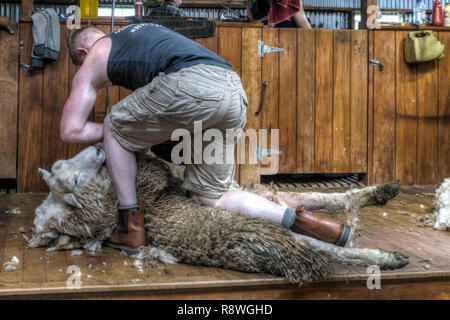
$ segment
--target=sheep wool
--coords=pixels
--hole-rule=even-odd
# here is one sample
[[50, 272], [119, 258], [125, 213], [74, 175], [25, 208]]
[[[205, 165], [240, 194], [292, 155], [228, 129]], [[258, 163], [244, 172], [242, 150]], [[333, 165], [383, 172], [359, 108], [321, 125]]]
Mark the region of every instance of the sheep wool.
[[434, 212], [436, 221], [435, 220], [434, 229], [446, 231], [450, 229], [450, 178], [446, 178], [439, 188], [436, 191], [435, 206], [436, 208]]

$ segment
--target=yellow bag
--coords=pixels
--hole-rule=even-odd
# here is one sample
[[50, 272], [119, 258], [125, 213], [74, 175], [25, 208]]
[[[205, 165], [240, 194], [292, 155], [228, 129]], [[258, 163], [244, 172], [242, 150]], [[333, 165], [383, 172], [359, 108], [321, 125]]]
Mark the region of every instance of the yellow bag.
[[431, 61], [436, 59], [440, 59], [444, 58], [444, 54], [445, 46], [435, 37], [433, 31], [426, 30], [420, 31], [410, 32], [408, 36], [404, 41], [404, 48], [405, 58], [407, 63], [417, 63]]

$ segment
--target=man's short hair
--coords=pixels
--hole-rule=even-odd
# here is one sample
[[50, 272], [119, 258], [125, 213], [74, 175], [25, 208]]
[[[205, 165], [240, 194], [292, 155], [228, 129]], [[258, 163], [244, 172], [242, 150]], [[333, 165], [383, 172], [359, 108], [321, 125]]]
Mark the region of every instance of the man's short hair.
[[73, 63], [76, 65], [80, 65], [82, 62], [81, 58], [78, 52], [77, 53], [77, 48], [81, 46], [86, 41], [88, 37], [92, 32], [97, 33], [101, 33], [101, 31], [94, 27], [90, 26], [86, 27], [84, 27], [80, 29], [78, 29], [70, 33], [70, 34], [67, 41], [68, 50]]

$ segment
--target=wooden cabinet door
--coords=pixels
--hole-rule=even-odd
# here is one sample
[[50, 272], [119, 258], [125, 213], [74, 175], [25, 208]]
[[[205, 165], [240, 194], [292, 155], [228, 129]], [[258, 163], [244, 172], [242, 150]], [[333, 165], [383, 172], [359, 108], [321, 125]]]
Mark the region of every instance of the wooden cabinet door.
[[17, 170], [16, 171], [17, 148], [17, 120], [18, 98], [18, 55], [19, 37], [17, 24], [12, 26], [15, 32], [12, 36], [4, 30], [0, 30], [0, 129], [0, 179], [11, 178], [16, 178]]
[[282, 151], [278, 173], [341, 173], [354, 172], [363, 173], [367, 171], [368, 59], [368, 33], [364, 30], [347, 30], [263, 29], [263, 39], [267, 45], [284, 48], [282, 52], [266, 54], [262, 60], [262, 81], [268, 81], [268, 87], [263, 108], [261, 128], [270, 129], [279, 128], [279, 150]]

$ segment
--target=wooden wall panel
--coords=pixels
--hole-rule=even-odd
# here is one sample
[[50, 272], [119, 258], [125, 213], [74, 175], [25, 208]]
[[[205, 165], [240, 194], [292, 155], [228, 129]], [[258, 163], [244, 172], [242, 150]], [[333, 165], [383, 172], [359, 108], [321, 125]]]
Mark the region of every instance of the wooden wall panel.
[[376, 31], [374, 39], [374, 57], [384, 65], [384, 71], [379, 70], [378, 67], [374, 67], [374, 97], [373, 134], [374, 138], [373, 145], [373, 181], [375, 184], [393, 180], [395, 179], [395, 54], [396, 50], [395, 43], [395, 31]]
[[[374, 68], [373, 67], [369, 67], [367, 72], [368, 76], [368, 85], [367, 120], [367, 173], [366, 180], [367, 184], [372, 185], [374, 180], [373, 173], [373, 157], [374, 135], [373, 136], [374, 119]], [[375, 32], [368, 32], [368, 59], [373, 61], [375, 52], [374, 48]]]
[[346, 30], [335, 30], [333, 40], [334, 45], [333, 60], [333, 114], [332, 129], [333, 127], [332, 142], [333, 164], [332, 162], [333, 171], [338, 172], [351, 172], [350, 163], [350, 143], [351, 121], [350, 117], [351, 97], [350, 93], [351, 73], [351, 32]]
[[[375, 143], [368, 146], [375, 161], [369, 165], [369, 183], [381, 183], [398, 178], [403, 185], [420, 184], [439, 184], [449, 173], [449, 154], [450, 150], [449, 135], [449, 89], [450, 77], [448, 56], [440, 61], [435, 61], [413, 65], [406, 64], [403, 51], [403, 42], [409, 32], [403, 31], [376, 31], [370, 34], [378, 39], [373, 46], [375, 54], [373, 58], [382, 62], [385, 66], [385, 70], [381, 73], [374, 67], [374, 85], [369, 82], [369, 86], [375, 91], [372, 100], [376, 108], [371, 116], [375, 122], [373, 133], [369, 130], [369, 134], [373, 135]], [[444, 44], [448, 45], [450, 32], [440, 32], [438, 36]], [[391, 57], [395, 57], [395, 74], [392, 80]], [[389, 48], [388, 43], [395, 43], [395, 48]], [[395, 145], [393, 153], [390, 145]], [[395, 34], [395, 42], [391, 38]], [[390, 132], [393, 127], [395, 132]], [[387, 74], [386, 65], [389, 68]], [[369, 108], [371, 102], [369, 98]]]
[[297, 143], [295, 138], [296, 134], [297, 118], [297, 67], [297, 29], [279, 29], [280, 47], [284, 49], [279, 55], [279, 85], [280, 89], [279, 94], [279, 124], [280, 128], [279, 137], [280, 149], [282, 153], [280, 156], [280, 166], [279, 173], [287, 173], [296, 172], [297, 166]]
[[[64, 105], [70, 93], [69, 82], [69, 66], [70, 60], [67, 47], [61, 41], [61, 46], [57, 61], [45, 64], [42, 72], [43, 76], [42, 118], [42, 128], [41, 155], [40, 166], [46, 170], [50, 169], [54, 162], [62, 158], [66, 158], [69, 144], [63, 142], [60, 137], [60, 121]], [[66, 28], [62, 27], [60, 30], [61, 39], [67, 39], [70, 31]]]
[[[262, 60], [262, 77], [261, 84], [266, 80], [267, 84], [262, 111], [259, 117], [261, 118], [261, 128], [267, 130], [267, 142], [262, 146], [271, 149], [279, 149], [279, 146], [272, 145], [272, 140], [271, 129], [279, 129], [279, 54], [275, 53], [271, 54], [266, 54]], [[267, 46], [280, 47], [279, 36], [279, 29], [275, 28], [262, 28], [262, 39]], [[261, 167], [266, 168], [262, 171], [272, 171], [269, 173], [277, 173], [279, 169], [279, 163], [264, 163], [269, 161], [263, 161]]]
[[399, 41], [406, 37], [409, 32], [397, 32], [396, 51], [396, 177], [403, 184], [413, 184], [416, 182], [417, 160], [417, 101], [416, 97], [417, 93], [417, 69], [415, 65], [409, 65], [404, 62], [404, 54], [403, 41]]
[[439, 72], [438, 78], [439, 84], [439, 105], [438, 136], [438, 158], [437, 162], [438, 172], [438, 176], [437, 183], [442, 183], [444, 179], [450, 177], [450, 57], [449, 53], [450, 47], [450, 32], [439, 32], [439, 40], [446, 46], [446, 57], [438, 62]]
[[[41, 130], [42, 126], [42, 104], [43, 92], [42, 81], [43, 77], [41, 72], [31, 77], [26, 70], [20, 69], [19, 74], [19, 113], [18, 136], [18, 180], [17, 192], [34, 192], [42, 190], [44, 185], [37, 169], [41, 166], [40, 158], [42, 134]], [[22, 23], [20, 26], [20, 39], [23, 40], [23, 48], [20, 53], [20, 62], [30, 65], [30, 55], [33, 41], [32, 36], [32, 27], [31, 23]]]
[[[242, 28], [242, 84], [248, 98], [247, 119], [245, 130], [253, 129], [257, 135], [261, 125], [261, 117], [254, 116], [260, 101], [261, 81], [261, 58], [257, 57], [258, 49], [257, 41], [262, 38], [262, 32], [260, 28]], [[259, 164], [252, 164], [248, 161], [251, 157], [250, 152], [256, 152], [256, 146], [249, 146], [246, 150], [246, 163], [240, 165], [240, 178], [241, 184], [260, 183], [260, 169]]]
[[236, 73], [238, 73], [241, 77], [242, 52], [241, 54], [242, 46], [241, 48], [242, 36], [242, 28], [237, 28], [219, 27], [219, 46], [218, 51], [220, 56], [224, 58], [229, 63], [230, 63]]
[[12, 27], [15, 33], [11, 35], [5, 30], [0, 30], [0, 121], [0, 178], [16, 178], [17, 170], [16, 171], [17, 149], [17, 120], [18, 98], [18, 77], [19, 79], [17, 64], [18, 66], [18, 43], [19, 35], [18, 24], [13, 24]]
[[[241, 77], [242, 53], [242, 28], [237, 28], [219, 27], [218, 30], [219, 39], [218, 44], [218, 54], [230, 63], [236, 73], [238, 73]], [[237, 165], [235, 175], [235, 179], [239, 184], [240, 180], [240, 165]], [[237, 156], [237, 149], [235, 153]]]
[[332, 94], [333, 88], [333, 83], [332, 79], [333, 71], [333, 30], [316, 30], [316, 46], [320, 46], [320, 50], [316, 50], [316, 68], [315, 113], [315, 173], [325, 173], [333, 171], [332, 164], [332, 144], [333, 98]]
[[350, 114], [350, 126], [351, 130], [350, 135], [350, 172], [367, 172], [367, 166], [368, 120], [368, 80], [368, 31], [351, 31], [351, 68], [350, 91], [350, 103], [351, 107]]
[[418, 72], [418, 88], [417, 97], [418, 101], [417, 108], [418, 121], [417, 126], [417, 184], [435, 184], [437, 181], [437, 143], [438, 123], [437, 119], [438, 111], [438, 83], [437, 60], [425, 63], [419, 64], [417, 68]]
[[314, 30], [298, 29], [298, 46], [297, 69], [297, 137], [297, 172], [306, 173], [314, 173], [315, 129], [315, 67], [316, 49], [315, 34]]

